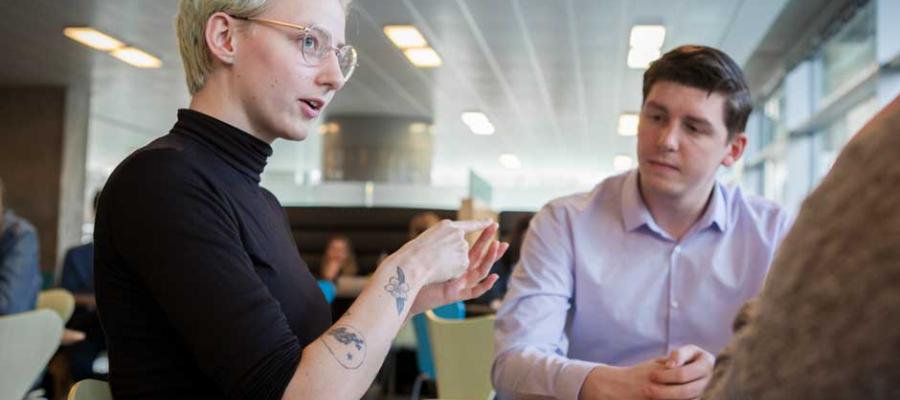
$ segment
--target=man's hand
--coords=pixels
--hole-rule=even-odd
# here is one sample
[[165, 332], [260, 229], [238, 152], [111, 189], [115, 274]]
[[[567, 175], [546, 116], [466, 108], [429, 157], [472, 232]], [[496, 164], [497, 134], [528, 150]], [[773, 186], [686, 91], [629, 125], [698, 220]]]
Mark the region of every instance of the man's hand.
[[495, 223], [485, 228], [468, 253], [469, 266], [465, 274], [461, 277], [444, 282], [431, 284], [423, 287], [419, 292], [411, 309], [409, 316], [453, 302], [466, 300], [480, 296], [492, 287], [499, 277], [495, 274], [488, 275], [492, 265], [503, 255], [508, 248], [508, 244], [495, 241], [491, 239], [498, 229], [497, 223]]
[[711, 376], [713, 366], [715, 359], [711, 354], [694, 345], [687, 345], [674, 350], [669, 356], [650, 360], [634, 366], [628, 367], [598, 366], [591, 370], [586, 379], [579, 395], [579, 400], [634, 399], [694, 399], [700, 397]]
[[649, 399], [648, 393], [652, 383], [650, 377], [652, 373], [665, 370], [662, 362], [664, 358], [650, 360], [630, 367], [620, 367], [601, 365], [592, 369], [585, 379], [579, 394], [579, 400], [605, 400], [620, 399], [625, 400], [642, 399]]
[[694, 345], [687, 345], [674, 350], [668, 357], [658, 361], [664, 369], [651, 372], [650, 378], [653, 383], [649, 388], [647, 393], [652, 399], [694, 399], [700, 397], [712, 376], [715, 359], [713, 355]]

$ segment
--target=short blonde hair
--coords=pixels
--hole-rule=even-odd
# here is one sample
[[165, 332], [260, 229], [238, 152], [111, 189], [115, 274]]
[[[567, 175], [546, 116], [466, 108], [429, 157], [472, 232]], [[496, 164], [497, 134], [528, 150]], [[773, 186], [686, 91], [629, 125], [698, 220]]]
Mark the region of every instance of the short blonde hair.
[[[230, 15], [241, 17], [251, 17], [262, 13], [270, 0], [181, 0], [176, 21], [176, 31], [180, 52], [185, 70], [187, 83], [190, 94], [194, 95], [204, 86], [206, 79], [212, 68], [212, 56], [205, 40], [205, 26], [210, 17], [217, 12], [223, 12]], [[352, 0], [338, 0], [346, 12]]]

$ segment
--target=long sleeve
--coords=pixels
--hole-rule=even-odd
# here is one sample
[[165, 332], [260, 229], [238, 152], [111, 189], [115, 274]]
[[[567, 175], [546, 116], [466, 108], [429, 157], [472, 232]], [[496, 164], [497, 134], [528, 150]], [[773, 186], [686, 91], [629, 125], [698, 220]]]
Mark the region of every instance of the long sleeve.
[[533, 220], [523, 244], [520, 261], [510, 279], [508, 293], [497, 319], [495, 330], [495, 358], [492, 370], [492, 381], [500, 397], [520, 399], [527, 398], [547, 398], [576, 399], [586, 376], [598, 364], [566, 358], [568, 346], [565, 330], [574, 287], [571, 233], [561, 210], [554, 210], [549, 204]]
[[[254, 270], [257, 266], [242, 247], [242, 239], [226, 199], [174, 151], [150, 151], [132, 158], [111, 186], [106, 188], [101, 203], [96, 245], [98, 254], [111, 254], [107, 246], [113, 246], [128, 268], [125, 272], [134, 274], [166, 315], [167, 326], [156, 329], [173, 329], [198, 367], [227, 398], [279, 399], [298, 365], [301, 347], [297, 338], [290, 329], [282, 309]], [[106, 325], [112, 335], [121, 335], [128, 322], [119, 320], [115, 326]], [[104, 298], [101, 317], [118, 299]], [[98, 300], [105, 294], [98, 284]], [[110, 260], [97, 259], [98, 265]], [[99, 267], [96, 275], [106, 271]], [[147, 354], [138, 357], [153, 357]]]
[[18, 232], [11, 232], [7, 240], [0, 250], [0, 315], [4, 315], [26, 311], [34, 308], [39, 287], [38, 246], [38, 239], [35, 231], [31, 229], [22, 229]]

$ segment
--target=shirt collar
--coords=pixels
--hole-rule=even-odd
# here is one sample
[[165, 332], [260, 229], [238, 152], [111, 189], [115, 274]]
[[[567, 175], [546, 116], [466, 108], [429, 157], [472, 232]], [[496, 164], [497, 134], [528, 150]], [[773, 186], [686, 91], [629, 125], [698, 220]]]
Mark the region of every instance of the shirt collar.
[[623, 184], [621, 200], [621, 210], [623, 218], [624, 228], [628, 231], [633, 231], [645, 225], [654, 228], [656, 225], [639, 192], [638, 177], [638, 171], [635, 169], [628, 173]]
[[[628, 231], [633, 231], [645, 225], [652, 230], [667, 236], [663, 230], [659, 228], [645, 204], [639, 192], [638, 173], [636, 168], [627, 174], [623, 186], [621, 200], [621, 209], [624, 227]], [[697, 231], [702, 230], [714, 225], [721, 233], [727, 229], [728, 212], [725, 196], [725, 189], [721, 183], [716, 181], [714, 185], [711, 202], [693, 230]]]

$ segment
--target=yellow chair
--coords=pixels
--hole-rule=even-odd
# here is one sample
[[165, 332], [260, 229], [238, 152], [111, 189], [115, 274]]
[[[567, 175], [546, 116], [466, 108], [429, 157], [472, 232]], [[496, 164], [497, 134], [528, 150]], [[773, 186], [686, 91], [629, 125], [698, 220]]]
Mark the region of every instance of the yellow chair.
[[494, 393], [492, 388], [490, 374], [494, 350], [493, 337], [494, 315], [457, 320], [439, 318], [432, 310], [426, 313], [436, 376], [438, 397], [444, 399], [484, 400], [493, 398]]
[[75, 307], [75, 302], [74, 297], [69, 291], [59, 288], [40, 291], [37, 301], [36, 309], [48, 309], [57, 313], [64, 323], [66, 323], [72, 315]]
[[51, 357], [59, 346], [63, 330], [63, 323], [56, 313], [50, 310], [38, 310], [0, 317], [0, 376], [0, 399], [20, 399], [24, 397], [46, 366]]
[[93, 379], [85, 379], [75, 384], [70, 390], [67, 397], [67, 400], [113, 400], [109, 384], [107, 382]]

